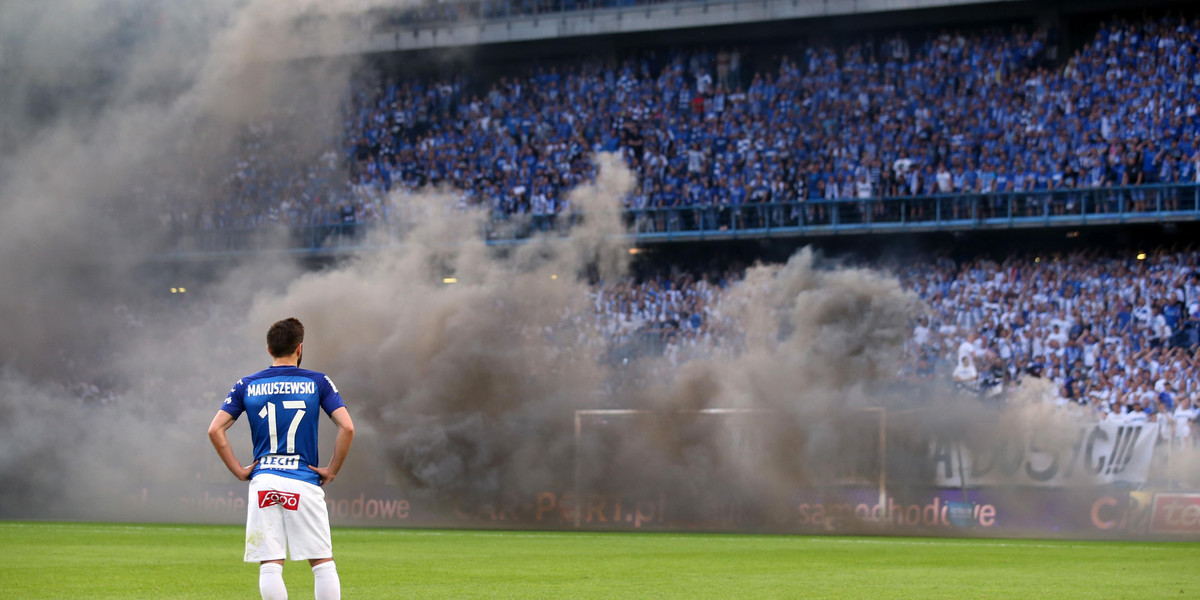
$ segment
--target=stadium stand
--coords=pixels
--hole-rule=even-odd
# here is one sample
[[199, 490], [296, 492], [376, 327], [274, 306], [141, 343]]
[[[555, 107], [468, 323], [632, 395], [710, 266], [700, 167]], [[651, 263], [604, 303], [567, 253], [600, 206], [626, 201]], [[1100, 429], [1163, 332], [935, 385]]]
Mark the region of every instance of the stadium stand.
[[1161, 252], [1153, 256], [1104, 257], [1077, 253], [1054, 258], [1008, 259], [1001, 263], [983, 260], [901, 268], [900, 273], [906, 287], [916, 292], [931, 310], [915, 326], [906, 354], [911, 375], [925, 378], [938, 368], [949, 371], [965, 361], [976, 375], [966, 381], [981, 388], [1014, 381], [1022, 374], [1032, 373], [1055, 382], [1055, 402], [1077, 404], [1100, 416], [1110, 413], [1133, 418], [1159, 410], [1173, 411], [1183, 398], [1197, 399], [1197, 332], [1200, 291], [1196, 252]]
[[[927, 310], [913, 322], [912, 334], [898, 360], [898, 377], [912, 381], [957, 382], [963, 390], [986, 397], [1010, 391], [1029, 375], [1051, 381], [1050, 392], [1034, 399], [1079, 412], [1080, 419], [1142, 421], [1162, 413], [1181, 420], [1174, 434], [1191, 445], [1200, 387], [1200, 251], [1162, 252], [1123, 257], [1078, 253], [1041, 257], [1014, 257], [998, 262], [989, 259], [884, 261], [865, 265], [895, 272], [905, 288], [919, 296]], [[732, 269], [709, 275], [675, 274], [595, 286], [592, 294], [595, 324], [613, 350], [637, 341], [677, 366], [692, 357], [736, 352], [738, 328], [723, 318], [721, 304], [730, 287], [742, 285], [740, 270]]]
[[[497, 220], [525, 220], [533, 230], [557, 227], [566, 191], [596, 175], [590, 158], [598, 151], [621, 152], [641, 183], [625, 201], [630, 228], [639, 235], [690, 229], [728, 231], [847, 222], [1010, 219], [1082, 215], [1200, 212], [1195, 196], [1200, 173], [1200, 21], [1169, 16], [1106, 20], [1066, 61], [1052, 57], [1057, 32], [1045, 26], [863, 38], [844, 46], [809, 44], [798, 55], [749, 58], [751, 47], [632, 52], [618, 60], [593, 59], [567, 66], [532, 66], [523, 74], [475, 80], [466, 72], [435, 79], [390, 79], [356, 88], [346, 109], [342, 146], [303, 166], [266, 164], [253, 150], [271, 142], [269, 128], [253, 133], [217, 204], [195, 217], [201, 229], [224, 230], [268, 225], [355, 227], [403, 218], [391, 198], [442, 185], [459, 191], [459, 207], [483, 207]], [[884, 264], [930, 307], [916, 322], [899, 364], [902, 378], [944, 380], [986, 397], [1031, 375], [1053, 383], [1045, 401], [1078, 411], [1082, 418], [1170, 421], [1175, 435], [1193, 444], [1200, 393], [1200, 253], [1190, 250], [1120, 256], [1087, 254]], [[722, 296], [741, 279], [739, 268], [706, 275], [657, 276], [598, 285], [593, 291], [594, 323], [611, 350], [647, 340], [673, 364], [737, 345], [719, 311]]]
[[[1200, 47], [1200, 22], [1165, 18], [1104, 23], [1091, 41], [1060, 66], [1051, 68], [1046, 49], [1053, 30], [1016, 28], [968, 33], [941, 31], [912, 46], [903, 36], [851, 44], [839, 54], [832, 45], [807, 46], [800, 57], [779, 56], [770, 70], [748, 71], [743, 49], [637, 54], [619, 61], [590, 60], [572, 68], [536, 67], [523, 76], [476, 82], [464, 75], [438, 80], [392, 80], [357, 90], [347, 110], [343, 149], [305, 167], [287, 169], [258, 164], [252, 149], [240, 159], [220, 203], [198, 217], [202, 230], [280, 223], [317, 225], [385, 221], [393, 215], [386, 194], [446, 184], [462, 191], [462, 204], [487, 207], [498, 220], [519, 214], [545, 229], [564, 208], [564, 191], [593, 176], [590, 155], [600, 151], [621, 151], [640, 177], [641, 187], [626, 200], [634, 231], [729, 230], [860, 222], [905, 222], [1195, 210], [1192, 184], [1200, 175], [1197, 51]], [[1096, 190], [1147, 186], [1112, 194]]]

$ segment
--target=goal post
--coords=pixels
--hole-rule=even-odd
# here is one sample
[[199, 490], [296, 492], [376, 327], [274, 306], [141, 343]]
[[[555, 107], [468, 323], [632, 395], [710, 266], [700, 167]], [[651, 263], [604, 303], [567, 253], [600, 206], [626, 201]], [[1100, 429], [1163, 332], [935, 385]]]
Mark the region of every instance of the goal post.
[[[626, 417], [687, 416], [712, 416], [716, 417], [744, 415], [753, 416], [766, 416], [788, 414], [784, 411], [772, 409], [740, 408], [707, 408], [686, 410], [625, 409], [581, 409], [574, 411], [573, 490], [576, 498], [582, 498], [581, 441], [585, 420], [590, 418], [611, 417], [622, 418]], [[887, 431], [887, 409], [881, 406], [853, 409], [853, 412], [876, 415], [878, 422], [878, 455], [879, 465], [877, 482], [878, 490], [878, 502], [880, 506], [886, 506], [887, 500]], [[581, 527], [582, 511], [577, 509], [574, 513], [574, 527]]]

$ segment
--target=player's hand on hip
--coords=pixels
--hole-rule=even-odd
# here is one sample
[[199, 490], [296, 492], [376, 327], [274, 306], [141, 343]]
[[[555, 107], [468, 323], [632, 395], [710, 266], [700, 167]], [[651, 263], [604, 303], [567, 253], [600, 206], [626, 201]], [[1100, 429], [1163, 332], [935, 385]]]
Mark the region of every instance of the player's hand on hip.
[[249, 480], [258, 461], [257, 460], [249, 465], [244, 466], [234, 473], [239, 481], [247, 481]]
[[336, 474], [328, 468], [315, 467], [309, 464], [309, 468], [319, 475], [319, 484], [323, 486], [333, 481], [336, 476]]

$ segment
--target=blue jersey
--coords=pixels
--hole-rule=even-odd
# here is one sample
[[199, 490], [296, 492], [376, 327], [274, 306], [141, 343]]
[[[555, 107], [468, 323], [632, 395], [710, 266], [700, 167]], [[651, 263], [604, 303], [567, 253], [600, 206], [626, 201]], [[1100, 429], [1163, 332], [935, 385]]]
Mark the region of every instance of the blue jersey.
[[244, 411], [248, 416], [254, 448], [254, 457], [257, 463], [250, 477], [266, 472], [319, 485], [319, 476], [307, 466], [319, 466], [318, 441], [319, 408], [330, 414], [344, 405], [336, 387], [326, 375], [292, 366], [273, 366], [238, 380], [221, 407], [236, 420]]

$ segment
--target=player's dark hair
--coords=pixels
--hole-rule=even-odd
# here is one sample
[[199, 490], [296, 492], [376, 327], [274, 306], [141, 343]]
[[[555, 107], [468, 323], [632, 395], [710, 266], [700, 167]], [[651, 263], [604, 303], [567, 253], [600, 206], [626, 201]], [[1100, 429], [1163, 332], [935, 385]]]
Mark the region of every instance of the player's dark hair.
[[293, 317], [275, 322], [267, 332], [267, 343], [270, 354], [276, 358], [284, 357], [293, 354], [304, 339], [304, 325], [297, 319]]

